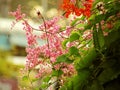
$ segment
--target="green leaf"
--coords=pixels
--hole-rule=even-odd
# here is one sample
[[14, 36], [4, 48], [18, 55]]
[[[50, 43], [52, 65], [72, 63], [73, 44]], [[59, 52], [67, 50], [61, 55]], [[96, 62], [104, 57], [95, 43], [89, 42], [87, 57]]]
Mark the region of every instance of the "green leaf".
[[48, 76], [44, 78], [43, 81], [44, 82], [50, 82], [48, 81], [52, 78], [49, 76]]
[[58, 77], [62, 75], [63, 73], [63, 71], [61, 70], [53, 70], [52, 75], [53, 76], [57, 76]]
[[75, 19], [73, 22], [72, 20], [71, 26], [74, 26], [79, 19], [80, 21], [80, 18]]
[[73, 26], [78, 22], [76, 21], [83, 20], [84, 20], [85, 16], [80, 17], [82, 18], [76, 18], [73, 22], [72, 20], [71, 26]]
[[[93, 24], [88, 24], [85, 26], [85, 30], [90, 29], [91, 29], [92, 25]], [[91, 20], [91, 22], [92, 22], [92, 21]]]
[[95, 24], [100, 22], [101, 21], [105, 19], [105, 15], [101, 14], [96, 16], [94, 21], [93, 23], [95, 26]]
[[62, 27], [61, 26], [60, 31], [62, 31], [66, 30], [66, 27]]
[[90, 71], [86, 70], [78, 71], [81, 72], [77, 75], [69, 79], [68, 82], [67, 82], [63, 85], [64, 86], [59, 89], [61, 90], [83, 90], [83, 86], [86, 82], [90, 74]]
[[66, 44], [67, 44], [69, 40], [67, 39], [62, 42], [62, 46], [65, 50], [66, 48]]
[[29, 77], [28, 76], [24, 76], [23, 75], [22, 80], [25, 81], [29, 80]]
[[98, 39], [100, 48], [103, 48], [104, 44], [105, 46], [105, 41], [103, 33], [100, 22], [99, 25], [98, 33], [97, 36], [98, 34]]
[[116, 21], [114, 29], [117, 30], [120, 28], [120, 20]]
[[32, 82], [35, 82], [39, 80], [38, 78], [34, 78], [36, 79], [32, 79]]
[[60, 62], [68, 63], [72, 63], [73, 61], [74, 60], [70, 60], [66, 55], [62, 55], [58, 57], [57, 58], [56, 60], [58, 61], [55, 63], [62, 63]]
[[93, 31], [93, 36], [94, 46], [96, 50], [100, 50], [100, 46], [98, 38], [98, 34], [96, 26], [94, 26]]
[[63, 84], [61, 88], [59, 89], [62, 90], [68, 90], [66, 85]]
[[75, 46], [71, 47], [70, 46], [69, 53], [70, 55], [79, 56], [80, 56], [79, 51]]
[[71, 41], [69, 42], [72, 42], [76, 40], [79, 40], [80, 35], [77, 33], [72, 33], [70, 36], [69, 40]]
[[40, 87], [43, 89], [45, 89], [49, 86], [48, 83], [43, 83], [43, 85], [42, 83]]
[[91, 48], [88, 52], [88, 54], [86, 55], [81, 59], [77, 62], [76, 61], [75, 67], [78, 72], [79, 72], [79, 70], [83, 69], [88, 68], [95, 59], [97, 55], [97, 54], [94, 48]]
[[119, 67], [120, 63], [119, 61], [118, 63], [118, 59], [108, 59], [108, 60], [104, 62], [102, 66], [104, 70], [102, 71], [98, 77], [98, 81], [99, 80], [101, 84], [103, 84], [112, 80], [116, 78], [120, 75], [120, 65]]
[[113, 1], [114, 0], [102, 0], [105, 2], [103, 3], [108, 3], [109, 1], [109, 3]]
[[111, 80], [113, 79], [111, 78], [120, 74], [120, 72], [115, 72], [112, 68], [108, 68], [106, 69], [99, 75], [98, 79], [101, 83], [102, 84], [103, 84]]
[[120, 30], [118, 29], [119, 30], [114, 30], [111, 32], [109, 34], [106, 38], [105, 36], [105, 43], [108, 48], [112, 43], [118, 39], [119, 39], [120, 35]]
[[75, 26], [78, 28], [83, 27], [86, 25], [82, 23], [79, 24]]

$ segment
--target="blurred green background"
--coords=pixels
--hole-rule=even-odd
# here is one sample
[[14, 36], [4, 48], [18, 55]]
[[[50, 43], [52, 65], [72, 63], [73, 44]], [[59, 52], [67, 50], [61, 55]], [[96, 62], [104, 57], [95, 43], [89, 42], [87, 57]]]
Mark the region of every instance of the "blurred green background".
[[[13, 11], [15, 11], [18, 5], [21, 4], [22, 8], [22, 12], [26, 13], [28, 17], [32, 19], [33, 21], [38, 23], [39, 19], [38, 21], [36, 13], [39, 9], [45, 18], [51, 18], [57, 15], [58, 14], [57, 7], [58, 5], [59, 7], [59, 2], [56, 0], [20, 0], [0, 0], [0, 90], [20, 90], [19, 87], [21, 87], [23, 88], [30, 84], [28, 83], [30, 82], [23, 82], [21, 79], [21, 75], [22, 77], [20, 70], [22, 67], [23, 69], [25, 65], [26, 55], [25, 48], [27, 44], [26, 38], [24, 33], [21, 27], [21, 24], [18, 23], [11, 31], [11, 25], [13, 20], [14, 22], [14, 18], [8, 14], [8, 12]], [[45, 42], [41, 41], [39, 42], [43, 43]], [[27, 88], [26, 90], [28, 90]]]

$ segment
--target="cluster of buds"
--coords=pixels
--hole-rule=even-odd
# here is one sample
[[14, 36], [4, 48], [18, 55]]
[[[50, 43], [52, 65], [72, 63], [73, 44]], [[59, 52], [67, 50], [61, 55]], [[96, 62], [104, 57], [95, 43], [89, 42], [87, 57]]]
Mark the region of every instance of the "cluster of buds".
[[106, 10], [105, 12], [104, 3], [103, 2], [99, 2], [96, 6], [96, 7], [100, 12], [101, 14], [105, 14]]

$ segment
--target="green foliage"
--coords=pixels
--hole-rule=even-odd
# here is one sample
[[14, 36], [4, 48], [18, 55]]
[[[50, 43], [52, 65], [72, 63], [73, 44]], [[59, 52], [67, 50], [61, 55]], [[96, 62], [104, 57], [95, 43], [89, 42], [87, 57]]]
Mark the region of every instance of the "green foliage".
[[70, 36], [69, 41], [72, 42], [76, 40], [79, 40], [80, 35], [77, 33], [72, 33]]
[[[120, 66], [119, 68], [120, 62], [120, 58], [119, 60], [120, 54], [120, 17], [116, 15], [119, 13], [120, 13], [120, 4], [119, 0], [102, 0], [105, 13], [101, 14], [100, 12], [102, 12], [97, 8], [96, 8], [98, 3], [102, 1], [100, 0], [96, 0], [93, 6], [93, 10], [94, 14], [88, 19], [90, 23], [89, 23], [85, 25], [85, 30], [83, 31], [90, 29], [93, 31], [93, 43], [94, 47], [92, 46], [91, 45], [87, 52], [83, 52], [82, 56], [79, 56], [82, 49], [77, 47], [72, 47], [70, 48], [68, 53], [70, 56], [74, 56], [74, 62], [75, 68], [77, 71], [77, 75], [73, 76], [73, 77], [68, 79], [66, 83], [59, 89], [62, 90], [119, 90], [120, 71]], [[78, 40], [82, 37], [79, 36], [81, 35], [79, 31], [78, 32], [71, 34], [69, 41], [72, 42]], [[112, 22], [113, 27], [111, 28], [107, 28], [107, 26], [108, 22]], [[78, 19], [77, 19], [73, 21], [72, 26], [76, 25], [76, 23], [80, 20]], [[107, 30], [108, 35], [106, 36], [103, 34], [105, 33], [104, 31]], [[68, 43], [67, 39], [64, 43], [64, 46], [66, 46], [67, 41]], [[106, 26], [105, 30], [102, 29], [102, 26]], [[104, 19], [104, 24], [101, 24], [101, 20], [102, 22]]]
[[66, 56], [68, 55], [62, 55], [58, 57], [57, 56], [57, 60], [55, 64], [61, 63], [65, 62], [63, 63], [72, 63], [74, 61], [70, 59]]
[[29, 80], [29, 77], [28, 76], [24, 76], [23, 75], [22, 80], [25, 81]]
[[99, 24], [99, 28], [98, 33], [98, 39], [100, 47], [101, 50], [105, 44], [105, 41], [103, 33], [100, 22]]
[[87, 55], [86, 55], [81, 59], [78, 60], [80, 61], [75, 64], [76, 66], [77, 71], [78, 69], [78, 74], [79, 72], [79, 70], [88, 68], [92, 63], [94, 59], [95, 61], [96, 56], [97, 56], [96, 52], [94, 48], [91, 48], [88, 53]]
[[48, 83], [45, 83], [41, 85], [40, 88], [44, 89], [43, 90], [47, 88], [49, 85]]
[[59, 90], [82, 90], [83, 87], [85, 83], [88, 83], [86, 82], [90, 74], [91, 73], [87, 70], [81, 70], [79, 74], [71, 78], [68, 83], [64, 83], [66, 84], [63, 86], [64, 87]]
[[[49, 76], [48, 76], [44, 78], [43, 81], [44, 82], [50, 82], [48, 81], [52, 78]], [[54, 73], [54, 75], [55, 75], [55, 74]]]
[[66, 48], [66, 44], [70, 41], [67, 39], [62, 42], [62, 46], [65, 50]]
[[76, 57], [80, 57], [80, 54], [78, 49], [74, 46], [73, 46], [69, 48], [69, 55], [71, 56], [72, 55]]
[[100, 46], [98, 37], [98, 33], [96, 27], [94, 26], [93, 31], [93, 35], [94, 47], [97, 49], [95, 50], [100, 50]]
[[57, 76], [58, 77], [62, 75], [63, 73], [63, 71], [61, 70], [53, 70], [52, 75], [53, 76]]
[[101, 51], [101, 50], [105, 44], [105, 41], [102, 29], [101, 28], [101, 24], [99, 22], [99, 29], [98, 29], [94, 26], [93, 30], [93, 34], [94, 46], [96, 49], [97, 50]]
[[85, 16], [80, 17], [82, 18], [78, 18], [73, 21], [72, 20], [71, 26], [77, 25], [75, 24], [81, 20], [84, 20], [85, 18]]

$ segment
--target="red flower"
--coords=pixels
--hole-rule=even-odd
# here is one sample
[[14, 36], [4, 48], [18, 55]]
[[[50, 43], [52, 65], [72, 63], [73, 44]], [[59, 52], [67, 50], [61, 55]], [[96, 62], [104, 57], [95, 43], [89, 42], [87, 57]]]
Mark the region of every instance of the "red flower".
[[85, 9], [83, 13], [84, 16], [89, 17], [90, 17], [91, 13], [89, 9]]
[[78, 17], [79, 16], [83, 13], [84, 10], [82, 9], [78, 9], [78, 7], [75, 11], [75, 13]]
[[91, 11], [90, 11], [92, 7], [92, 4], [93, 0], [85, 0], [84, 5], [83, 3], [84, 8], [78, 8], [78, 7], [74, 5], [76, 4], [70, 1], [72, 0], [63, 0], [63, 4], [61, 6], [64, 11], [65, 11], [65, 15], [68, 19], [68, 17], [71, 13], [76, 15], [79, 16], [82, 14], [87, 17], [90, 17], [91, 13]]

